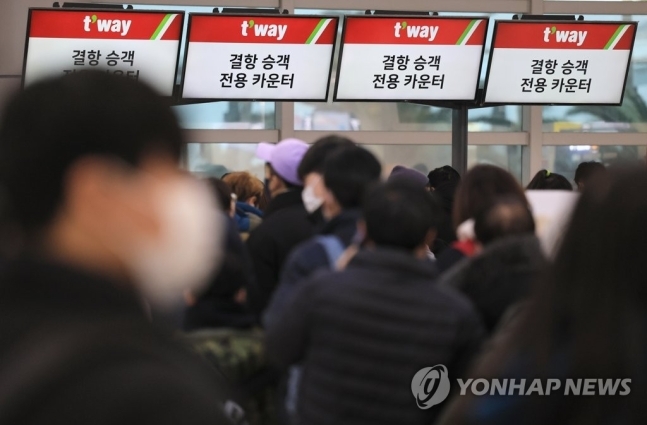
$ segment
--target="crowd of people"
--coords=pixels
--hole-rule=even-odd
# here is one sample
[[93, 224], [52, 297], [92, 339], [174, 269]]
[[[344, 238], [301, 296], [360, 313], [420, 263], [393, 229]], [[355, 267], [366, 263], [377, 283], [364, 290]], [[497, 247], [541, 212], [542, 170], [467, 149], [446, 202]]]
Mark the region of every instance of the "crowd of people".
[[[575, 190], [566, 177], [541, 169], [525, 189], [508, 171], [491, 165], [476, 165], [463, 176], [445, 164], [426, 174], [400, 165], [387, 171], [372, 153], [345, 137], [330, 134], [311, 145], [295, 139], [259, 144], [256, 155], [265, 162], [265, 182], [244, 169], [200, 181], [179, 168], [184, 138], [174, 114], [148, 86], [102, 73], [83, 72], [34, 84], [9, 100], [0, 127], [0, 424], [228, 424], [271, 425], [642, 423], [646, 382], [647, 292], [647, 165], [609, 169], [597, 162], [581, 163], [575, 175]], [[619, 395], [570, 396], [566, 394], [466, 392], [463, 382], [476, 379], [485, 383], [496, 380], [620, 379], [629, 390]], [[539, 235], [540, 221], [528, 194], [535, 190], [578, 191], [578, 202], [553, 251], [548, 252]]]

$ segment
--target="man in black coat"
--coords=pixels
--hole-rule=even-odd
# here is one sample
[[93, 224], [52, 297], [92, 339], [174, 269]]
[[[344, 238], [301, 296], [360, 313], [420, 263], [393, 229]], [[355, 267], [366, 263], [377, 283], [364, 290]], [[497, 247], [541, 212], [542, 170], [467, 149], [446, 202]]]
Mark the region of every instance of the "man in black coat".
[[308, 148], [307, 143], [294, 139], [287, 139], [276, 144], [260, 143], [256, 155], [266, 161], [266, 188], [271, 198], [270, 204], [265, 212], [263, 221], [250, 235], [246, 243], [255, 270], [255, 286], [249, 288], [249, 305], [258, 316], [265, 310], [278, 283], [283, 266], [291, 250], [298, 244], [313, 235], [313, 225], [304, 206], [302, 199], [303, 184], [298, 174], [298, 167]]
[[175, 115], [151, 89], [131, 80], [91, 71], [33, 84], [9, 101], [0, 125], [0, 175], [5, 213], [2, 229], [18, 231], [23, 244], [11, 247], [19, 258], [7, 261], [0, 273], [0, 423], [24, 425], [50, 423], [79, 424], [230, 424], [226, 414], [233, 406], [223, 395], [221, 383], [210, 368], [174, 340], [170, 331], [154, 327], [147, 318], [148, 305], [169, 306], [180, 302], [183, 292], [194, 288], [210, 274], [217, 261], [221, 218], [208, 189], [177, 168], [183, 141]]
[[434, 264], [426, 259], [426, 245], [433, 239], [435, 206], [425, 189], [400, 182], [392, 182], [369, 191], [363, 210], [366, 239], [362, 250], [351, 260], [347, 268], [340, 272], [326, 272], [301, 285], [281, 315], [267, 330], [268, 358], [283, 368], [301, 361], [303, 366], [298, 403], [299, 423], [314, 425], [325, 424], [406, 424], [411, 425], [432, 423], [442, 405], [420, 410], [411, 391], [413, 378], [420, 369], [441, 364], [447, 367], [451, 379], [462, 376], [473, 355], [477, 352], [483, 336], [483, 328], [476, 313], [468, 300], [452, 289], [440, 288], [434, 284], [437, 274]]

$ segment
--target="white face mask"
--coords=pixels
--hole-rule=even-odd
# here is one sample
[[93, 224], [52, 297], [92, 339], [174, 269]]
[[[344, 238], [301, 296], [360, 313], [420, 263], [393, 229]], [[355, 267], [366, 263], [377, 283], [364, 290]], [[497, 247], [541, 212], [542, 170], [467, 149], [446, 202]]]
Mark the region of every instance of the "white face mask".
[[315, 196], [314, 185], [306, 186], [302, 193], [302, 198], [305, 208], [308, 213], [312, 213], [316, 211], [323, 204], [324, 200], [322, 198]]
[[135, 280], [146, 299], [153, 304], [162, 307], [171, 306], [179, 301], [185, 291], [198, 289], [205, 284], [222, 259], [222, 242], [224, 238], [225, 216], [217, 209], [217, 202], [208, 187], [201, 182], [187, 178], [169, 184], [157, 197], [156, 206], [161, 224], [159, 239], [137, 241], [129, 248], [130, 254], [126, 261]]

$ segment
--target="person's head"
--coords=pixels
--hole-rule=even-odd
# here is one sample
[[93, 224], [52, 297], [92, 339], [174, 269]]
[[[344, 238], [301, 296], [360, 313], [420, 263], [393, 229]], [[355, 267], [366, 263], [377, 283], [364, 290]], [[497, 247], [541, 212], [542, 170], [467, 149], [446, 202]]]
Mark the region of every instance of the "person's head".
[[[573, 365], [579, 369], [576, 373], [590, 373], [600, 369], [615, 376], [632, 376], [632, 368], [639, 365], [636, 361], [644, 362], [643, 357], [636, 354], [644, 352], [644, 324], [637, 318], [643, 317], [647, 300], [647, 287], [644, 280], [647, 275], [647, 263], [641, 254], [647, 252], [647, 170], [641, 169], [610, 176], [609, 186], [603, 185], [601, 189], [587, 190], [581, 196], [549, 274], [537, 289], [538, 293], [528, 317], [527, 327], [523, 333], [537, 349], [549, 349], [564, 335], [570, 335], [569, 345], [573, 358]], [[633, 345], [640, 341], [640, 346]]]
[[182, 132], [172, 111], [152, 89], [135, 81], [98, 72], [81, 72], [60, 78], [35, 83], [10, 99], [0, 123], [0, 185], [10, 209], [11, 220], [19, 226], [24, 236], [25, 249], [129, 282], [157, 301], [162, 302], [207, 277], [216, 262], [222, 221], [215, 201], [207, 186], [180, 170], [178, 165], [183, 143]]
[[433, 242], [441, 212], [428, 191], [420, 186], [407, 181], [399, 180], [377, 185], [368, 190], [364, 199], [363, 210], [363, 220], [360, 224], [360, 231], [366, 234], [366, 244], [399, 249], [415, 252], [421, 256], [425, 256], [426, 248]]
[[235, 216], [235, 205], [234, 196], [232, 196], [232, 192], [229, 186], [222, 180], [214, 177], [209, 177], [211, 178], [206, 179], [210, 186], [213, 192], [215, 197], [218, 199], [220, 207], [225, 214], [231, 217]]
[[324, 165], [324, 178], [325, 190], [322, 211], [325, 218], [329, 220], [338, 215], [344, 210], [360, 208], [366, 190], [370, 185], [379, 181], [381, 173], [381, 165], [374, 155], [358, 145], [339, 149], [330, 155]]
[[576, 170], [574, 180], [577, 185], [577, 189], [582, 192], [586, 187], [604, 177], [606, 173], [606, 167], [601, 163], [593, 161], [585, 162], [579, 164]]
[[517, 181], [510, 173], [503, 169], [492, 165], [477, 165], [470, 170], [462, 180], [456, 193], [453, 211], [453, 218], [454, 226], [457, 227], [469, 219], [473, 219], [493, 202], [498, 197], [508, 195], [519, 200], [527, 205], [528, 203], [523, 189]]
[[250, 173], [248, 172], [232, 172], [224, 176], [222, 180], [228, 185], [232, 193], [234, 193], [239, 201], [258, 208], [263, 196], [264, 188], [263, 182]]
[[560, 174], [554, 173], [547, 170], [540, 170], [534, 177], [528, 185], [527, 190], [563, 190], [572, 191], [573, 187], [566, 177]]
[[428, 186], [429, 181], [427, 177], [419, 171], [402, 166], [398, 166], [400, 165], [394, 167], [392, 171], [387, 180], [388, 182], [395, 181], [406, 181], [424, 188], [428, 190], [429, 184]]
[[341, 148], [355, 146], [354, 142], [347, 138], [335, 135], [330, 135], [317, 140], [308, 150], [302, 160], [298, 168], [298, 173], [299, 177], [304, 183], [305, 188], [303, 192], [304, 205], [310, 214], [322, 206], [325, 193], [325, 187], [323, 181], [323, 176], [324, 164], [326, 160], [332, 153]]
[[455, 183], [454, 186], [455, 186], [460, 182], [461, 178], [460, 174], [456, 170], [450, 166], [447, 165], [442, 167], [437, 168], [428, 173], [428, 178], [430, 187], [432, 191], [436, 190], [440, 186], [450, 182]]
[[484, 210], [475, 217], [474, 229], [477, 241], [482, 245], [485, 246], [497, 240], [512, 236], [516, 236], [531, 235], [535, 233], [535, 222], [532, 213], [527, 204], [514, 197], [501, 197], [494, 200], [493, 204]]
[[303, 141], [295, 139], [286, 139], [277, 144], [265, 143], [260, 143], [256, 151], [256, 156], [262, 160], [266, 161], [265, 174], [267, 190], [272, 198], [288, 190], [303, 187], [303, 183], [298, 174], [298, 168], [305, 154], [308, 149], [308, 145]]

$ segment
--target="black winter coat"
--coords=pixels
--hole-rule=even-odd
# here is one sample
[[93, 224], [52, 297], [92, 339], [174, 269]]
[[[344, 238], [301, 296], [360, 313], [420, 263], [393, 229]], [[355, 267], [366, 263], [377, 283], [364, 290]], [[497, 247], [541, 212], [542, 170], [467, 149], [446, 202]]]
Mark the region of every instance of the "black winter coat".
[[463, 375], [469, 361], [477, 351], [483, 336], [483, 328], [475, 311], [467, 299], [450, 288], [440, 288], [434, 284], [437, 273], [431, 261], [417, 259], [405, 251], [381, 248], [357, 253], [345, 271], [324, 273], [301, 285], [282, 315], [268, 327], [267, 343], [268, 358], [283, 368], [302, 361], [303, 369], [298, 406], [300, 423], [311, 425], [385, 425], [404, 424], [411, 425], [432, 423], [443, 404], [424, 411], [418, 408], [411, 389], [412, 379], [419, 369], [440, 364], [445, 365], [452, 380]]
[[224, 416], [224, 400], [218, 379], [204, 362], [176, 342], [167, 331], [155, 328], [149, 323], [136, 295], [128, 289], [129, 285], [60, 264], [42, 260], [24, 259], [6, 265], [0, 276], [0, 423], [25, 425], [46, 423], [111, 425], [118, 424], [160, 425], [167, 424], [231, 424]]
[[314, 231], [313, 224], [309, 219], [301, 198], [301, 190], [291, 190], [277, 196], [270, 204], [267, 210], [263, 221], [250, 235], [246, 243], [254, 268], [255, 286], [248, 291], [250, 307], [258, 316], [265, 310], [278, 283], [281, 272], [291, 250], [297, 245], [312, 236]]
[[443, 275], [439, 284], [454, 287], [467, 296], [472, 302], [482, 317], [488, 332], [493, 332], [503, 316], [512, 306], [521, 301], [529, 294], [533, 283], [545, 268], [547, 264], [538, 239], [532, 236], [511, 237], [496, 241], [486, 247], [479, 255], [463, 260]]

